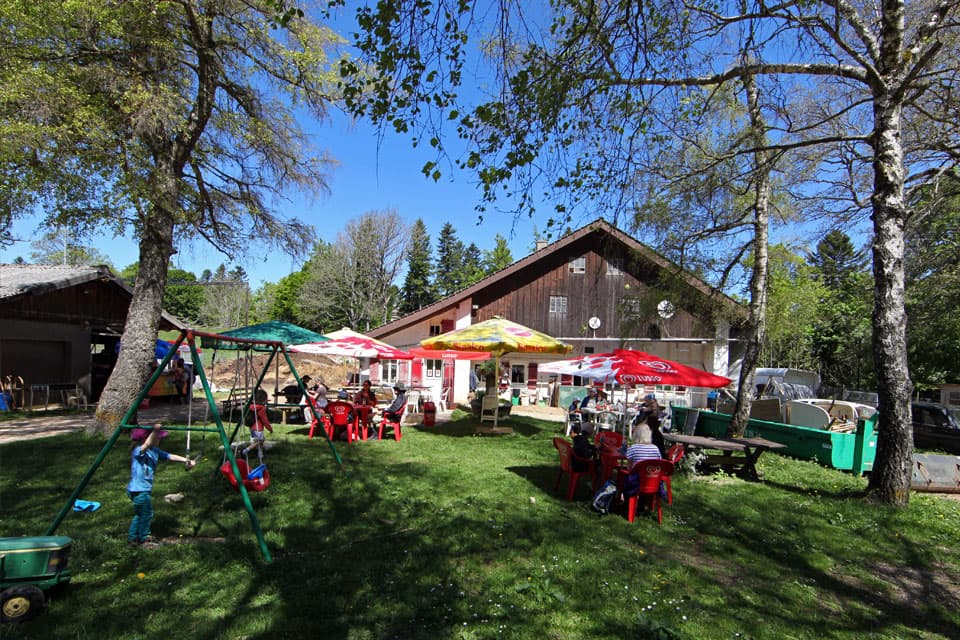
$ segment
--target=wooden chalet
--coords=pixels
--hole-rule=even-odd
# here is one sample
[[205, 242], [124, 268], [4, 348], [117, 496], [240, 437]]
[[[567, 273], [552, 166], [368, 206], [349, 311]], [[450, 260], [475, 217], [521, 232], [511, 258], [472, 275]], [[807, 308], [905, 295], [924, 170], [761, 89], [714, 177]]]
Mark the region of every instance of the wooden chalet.
[[[418, 346], [423, 339], [499, 315], [548, 334], [575, 346], [571, 356], [609, 351], [615, 348], [631, 348], [735, 378], [740, 366], [735, 329], [746, 319], [746, 308], [604, 220], [598, 220], [548, 245], [481, 281], [427, 307], [372, 330], [368, 334], [403, 349]], [[447, 390], [446, 402], [467, 402], [470, 362], [416, 360], [397, 363], [397, 376], [415, 385]], [[537, 364], [562, 358], [553, 355], [512, 353], [502, 358], [513, 389], [532, 390], [549, 382], [537, 377]]]
[[[103, 266], [0, 264], [0, 374], [4, 381], [23, 381], [24, 400], [28, 399], [31, 390], [47, 392], [75, 388], [91, 401], [98, 398], [116, 362], [118, 344], [126, 321], [132, 291]], [[163, 314], [160, 329], [180, 329], [184, 326], [169, 314]]]

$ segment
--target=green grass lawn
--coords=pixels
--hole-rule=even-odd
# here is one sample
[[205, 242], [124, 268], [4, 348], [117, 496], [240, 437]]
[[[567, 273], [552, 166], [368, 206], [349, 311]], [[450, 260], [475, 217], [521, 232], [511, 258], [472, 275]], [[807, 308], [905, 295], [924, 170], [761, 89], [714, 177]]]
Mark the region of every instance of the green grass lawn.
[[[307, 440], [303, 426], [279, 426], [267, 459], [272, 482], [267, 492], [250, 494], [274, 561], [264, 562], [240, 498], [216, 471], [222, 458], [211, 437], [192, 437], [192, 451], [206, 454], [193, 472], [169, 463], [159, 472], [154, 494], [154, 534], [172, 541], [156, 550], [127, 549], [125, 535], [132, 508], [123, 490], [128, 476], [128, 444], [117, 445], [81, 497], [104, 504], [98, 512], [70, 514], [56, 533], [74, 537], [71, 585], [52, 595], [49, 609], [31, 623], [0, 628], [1, 638], [202, 638], [475, 639], [684, 638], [956, 638], [960, 627], [960, 551], [957, 546], [960, 502], [915, 493], [908, 510], [897, 510], [866, 503], [860, 496], [865, 480], [768, 453], [760, 459], [766, 481], [754, 484], [731, 476], [675, 477], [673, 505], [665, 508], [663, 525], [646, 516], [631, 524], [619, 515], [600, 517], [590, 511], [585, 483], [572, 503], [554, 492], [558, 458], [551, 442], [559, 424], [512, 416], [513, 435], [473, 435], [478, 423], [458, 411], [457, 420], [433, 428], [407, 427], [402, 441], [336, 443], [346, 469], [339, 469], [325, 440]], [[79, 434], [0, 446], [0, 536], [42, 535], [104, 443]], [[165, 448], [183, 454], [185, 434], [174, 433]], [[181, 504], [165, 503], [164, 494], [184, 493]]]

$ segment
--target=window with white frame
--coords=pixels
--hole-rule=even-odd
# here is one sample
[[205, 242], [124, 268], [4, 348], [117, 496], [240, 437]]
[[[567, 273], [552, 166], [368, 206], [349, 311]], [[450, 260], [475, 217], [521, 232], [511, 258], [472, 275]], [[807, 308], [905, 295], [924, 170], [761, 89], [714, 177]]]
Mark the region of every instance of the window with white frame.
[[381, 382], [383, 383], [392, 384], [398, 381], [399, 373], [399, 364], [398, 360], [381, 360]]
[[569, 269], [570, 274], [581, 274], [585, 273], [586, 269], [586, 259], [584, 255], [579, 257], [573, 258], [568, 262]]
[[429, 333], [430, 337], [440, 335], [442, 332], [441, 325], [429, 325]]
[[440, 379], [442, 375], [443, 360], [439, 359], [429, 359], [424, 361], [423, 376], [428, 379]]
[[552, 295], [549, 299], [549, 313], [565, 314], [567, 311], [567, 297], [565, 296]]
[[526, 384], [526, 365], [522, 364], [512, 364], [510, 371], [511, 384]]
[[618, 276], [623, 275], [623, 257], [618, 257], [616, 258], [611, 258], [607, 263], [607, 276]]

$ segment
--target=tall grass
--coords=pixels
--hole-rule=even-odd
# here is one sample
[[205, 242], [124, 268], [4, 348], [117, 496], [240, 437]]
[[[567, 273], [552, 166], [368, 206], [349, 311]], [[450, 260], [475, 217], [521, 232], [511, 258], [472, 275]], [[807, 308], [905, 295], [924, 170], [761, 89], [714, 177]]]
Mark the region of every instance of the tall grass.
[[[370, 638], [555, 638], [957, 638], [960, 553], [956, 546], [960, 502], [916, 494], [907, 510], [871, 505], [861, 498], [865, 480], [769, 453], [761, 458], [762, 484], [727, 476], [679, 476], [673, 481], [674, 505], [666, 507], [662, 527], [649, 517], [630, 523], [620, 516], [599, 517], [588, 509], [589, 488], [583, 483], [573, 503], [554, 492], [558, 458], [551, 442], [559, 424], [511, 416], [512, 435], [476, 435], [477, 421], [458, 412], [454, 421], [433, 428], [406, 427], [402, 441], [336, 443], [345, 465], [341, 471], [324, 440], [307, 440], [303, 426], [280, 426], [267, 457], [272, 486], [251, 497], [275, 561], [264, 563], [239, 497], [216, 471], [221, 454], [210, 437], [192, 436], [193, 453], [202, 450], [205, 459], [193, 472], [169, 463], [157, 476], [154, 534], [169, 541], [157, 550], [128, 550], [124, 536], [132, 509], [124, 491], [129, 466], [126, 443], [110, 454], [82, 497], [104, 504], [98, 512], [70, 514], [57, 533], [74, 537], [72, 585], [52, 596], [48, 612], [28, 624], [0, 628], [2, 638]], [[0, 535], [42, 535], [100, 449], [103, 442], [80, 434], [0, 446]], [[165, 443], [170, 451], [183, 453], [185, 435], [175, 432]], [[164, 503], [164, 494], [184, 493], [182, 503]]]

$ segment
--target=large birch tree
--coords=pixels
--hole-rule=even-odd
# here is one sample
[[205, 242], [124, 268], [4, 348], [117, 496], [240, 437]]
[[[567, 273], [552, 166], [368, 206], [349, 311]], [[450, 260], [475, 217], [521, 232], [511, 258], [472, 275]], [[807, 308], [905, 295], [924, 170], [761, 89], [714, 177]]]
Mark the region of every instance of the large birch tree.
[[[753, 134], [744, 136], [736, 152], [752, 159], [757, 170], [773, 156], [793, 170], [784, 172], [799, 210], [811, 204], [846, 223], [869, 218], [874, 273], [873, 352], [878, 377], [880, 439], [868, 492], [881, 502], [908, 504], [912, 449], [904, 305], [904, 231], [911, 213], [906, 203], [911, 188], [937, 180], [956, 163], [958, 144], [955, 89], [958, 69], [958, 5], [954, 0], [884, 1], [847, 0], [708, 2], [689, 0], [586, 2], [555, 0], [547, 6], [439, 1], [433, 2], [392, 2], [359, 9], [357, 44], [381, 76], [350, 82], [368, 69], [350, 62], [344, 66], [345, 95], [356, 111], [436, 146], [439, 157], [423, 169], [435, 178], [445, 150], [442, 123], [451, 121], [470, 151], [456, 156], [462, 166], [476, 170], [485, 199], [508, 194], [530, 211], [537, 188], [545, 183], [558, 195], [559, 224], [578, 207], [592, 207], [613, 218], [636, 207], [644, 149], [670, 131], [658, 128], [658, 121], [698, 115], [701, 97], [728, 87], [736, 94], [753, 82], [759, 102], [748, 105]], [[477, 38], [496, 64], [494, 89], [488, 100], [477, 100], [475, 81], [463, 90], [465, 62], [474, 48], [469, 38]]]

